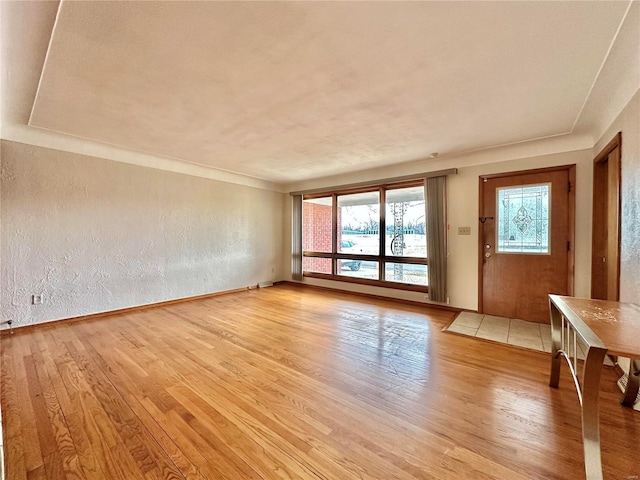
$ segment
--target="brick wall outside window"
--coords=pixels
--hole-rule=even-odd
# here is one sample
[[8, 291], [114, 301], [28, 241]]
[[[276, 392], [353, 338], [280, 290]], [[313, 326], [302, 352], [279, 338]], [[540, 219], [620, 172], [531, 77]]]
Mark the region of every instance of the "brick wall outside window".
[[[331, 253], [332, 249], [332, 207], [328, 205], [322, 205], [310, 202], [303, 202], [303, 250], [321, 252]], [[304, 270], [326, 273], [331, 273], [331, 260], [326, 259], [305, 257], [303, 260], [303, 266]]]

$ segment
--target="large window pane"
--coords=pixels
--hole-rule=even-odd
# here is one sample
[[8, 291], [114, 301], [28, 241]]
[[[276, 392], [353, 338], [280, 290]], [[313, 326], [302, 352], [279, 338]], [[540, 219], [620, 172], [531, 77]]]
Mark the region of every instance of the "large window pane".
[[339, 267], [338, 274], [344, 276], [379, 280], [378, 261], [370, 261], [348, 260], [342, 260], [338, 260], [338, 265]]
[[497, 245], [496, 252], [501, 253], [549, 254], [549, 226], [550, 184], [540, 184], [501, 188], [497, 189]]
[[385, 265], [385, 280], [387, 281], [426, 286], [428, 285], [427, 269], [427, 265], [415, 264], [393, 263], [387, 262]]
[[424, 186], [394, 189], [386, 191], [386, 207], [385, 214], [386, 226], [385, 247], [386, 255], [400, 257], [404, 256], [426, 258], [425, 211]]
[[331, 267], [332, 263], [332, 259], [328, 258], [310, 257], [303, 257], [303, 271], [308, 272], [317, 273], [332, 274], [332, 269]]
[[379, 191], [361, 193], [338, 196], [338, 216], [337, 220], [338, 230], [337, 246], [340, 253], [350, 253], [379, 255], [379, 226], [380, 220]]
[[303, 251], [310, 251], [328, 253], [332, 253], [332, 197], [324, 197], [315, 199], [305, 199], [303, 202], [303, 230], [302, 235], [303, 247]]

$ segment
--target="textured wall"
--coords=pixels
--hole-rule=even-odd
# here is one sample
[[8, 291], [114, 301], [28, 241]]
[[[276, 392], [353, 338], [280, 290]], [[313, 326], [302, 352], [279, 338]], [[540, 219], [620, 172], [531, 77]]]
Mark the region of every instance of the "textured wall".
[[621, 223], [621, 246], [620, 301], [640, 303], [640, 89], [593, 148], [594, 158], [618, 132], [622, 132], [621, 184], [622, 198]]
[[[14, 326], [35, 323], [242, 287], [281, 277], [283, 194], [275, 192], [172, 173], [7, 141], [1, 141], [1, 254], [2, 320], [14, 319]], [[31, 294], [44, 294], [43, 305], [31, 305]]]

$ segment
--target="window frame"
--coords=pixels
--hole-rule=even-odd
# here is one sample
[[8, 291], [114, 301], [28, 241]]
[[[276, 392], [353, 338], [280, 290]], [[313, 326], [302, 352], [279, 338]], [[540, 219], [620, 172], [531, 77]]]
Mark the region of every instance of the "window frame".
[[[332, 190], [303, 195], [303, 201], [308, 200], [331, 197], [332, 201], [332, 218], [331, 235], [332, 253], [303, 250], [302, 256], [312, 258], [331, 258], [331, 274], [305, 271], [303, 261], [303, 276], [305, 277], [390, 288], [428, 293], [428, 286], [384, 280], [386, 263], [420, 264], [428, 266], [428, 257], [395, 256], [386, 254], [386, 191], [414, 187], [425, 187], [424, 179], [416, 179], [407, 181], [380, 184], [357, 188]], [[378, 255], [368, 254], [338, 253], [338, 229], [337, 221], [338, 215], [338, 196], [369, 192], [378, 192], [380, 201], [379, 226], [379, 251]], [[338, 274], [338, 263], [341, 260], [378, 261], [378, 279], [370, 279], [346, 276]]]

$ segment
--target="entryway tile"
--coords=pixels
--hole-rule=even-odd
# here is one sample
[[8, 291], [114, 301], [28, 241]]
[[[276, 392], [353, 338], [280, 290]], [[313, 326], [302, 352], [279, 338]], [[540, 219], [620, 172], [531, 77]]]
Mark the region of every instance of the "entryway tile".
[[552, 352], [551, 326], [547, 324], [540, 324], [540, 328], [544, 351], [550, 353]]
[[461, 326], [478, 329], [483, 319], [483, 315], [471, 312], [463, 312], [458, 315], [459, 316], [455, 319], [454, 324]]
[[497, 317], [488, 315], [485, 315], [476, 335], [480, 338], [482, 338], [496, 341], [506, 343], [507, 341], [509, 330], [509, 319], [501, 317]]
[[477, 332], [477, 328], [468, 327], [466, 326], [460, 325], [455, 322], [454, 322], [446, 329], [451, 332], [465, 334], [463, 335], [475, 336]]
[[[447, 331], [510, 345], [551, 353], [552, 349], [551, 326], [547, 324], [474, 313], [475, 312], [462, 312], [446, 329]], [[577, 360], [584, 360], [586, 349], [578, 338], [577, 351]], [[608, 356], [603, 363], [609, 366], [614, 366]]]
[[510, 324], [508, 340], [508, 344], [544, 351], [540, 326], [542, 324], [516, 319], [511, 319]]
[[529, 335], [529, 334], [534, 335], [540, 336], [540, 324], [535, 322], [531, 322], [518, 319], [510, 319], [510, 333]]
[[504, 317], [500, 317], [488, 315], [485, 315], [481, 324], [480, 327], [485, 330], [501, 331], [505, 329], [508, 331], [509, 327], [509, 319]]
[[510, 334], [507, 343], [510, 345], [518, 346], [532, 349], [540, 351], [544, 351], [542, 341], [539, 334], [537, 338], [533, 336], [519, 336]]
[[502, 343], [507, 343], [508, 337], [508, 329], [502, 333], [501, 331], [485, 330], [479, 329], [475, 336], [478, 338], [482, 338], [488, 340], [490, 340]]
[[[526, 348], [542, 351], [551, 351], [550, 327], [546, 325], [517, 319], [479, 314], [472, 312], [463, 312], [448, 326], [447, 331]], [[549, 342], [546, 350], [543, 336]]]

